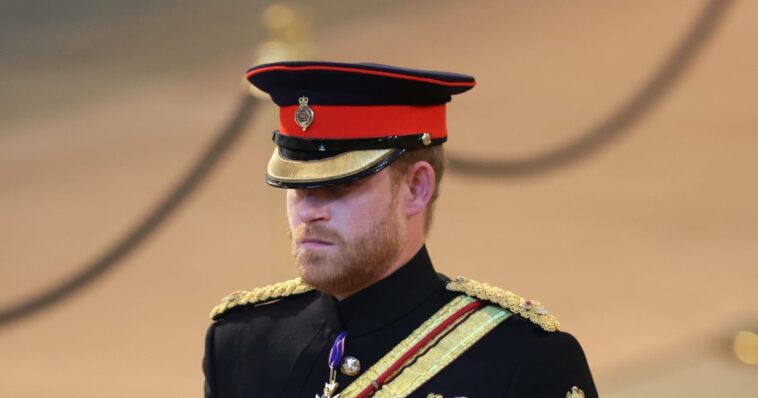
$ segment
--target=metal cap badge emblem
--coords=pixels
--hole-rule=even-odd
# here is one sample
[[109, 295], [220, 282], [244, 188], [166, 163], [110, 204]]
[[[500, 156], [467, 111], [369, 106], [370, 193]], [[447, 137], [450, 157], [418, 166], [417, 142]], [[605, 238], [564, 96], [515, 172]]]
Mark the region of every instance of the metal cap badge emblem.
[[299, 106], [296, 110], [294, 114], [294, 119], [296, 124], [305, 132], [310, 125], [314, 119], [314, 112], [308, 105], [309, 98], [304, 96], [299, 98]]

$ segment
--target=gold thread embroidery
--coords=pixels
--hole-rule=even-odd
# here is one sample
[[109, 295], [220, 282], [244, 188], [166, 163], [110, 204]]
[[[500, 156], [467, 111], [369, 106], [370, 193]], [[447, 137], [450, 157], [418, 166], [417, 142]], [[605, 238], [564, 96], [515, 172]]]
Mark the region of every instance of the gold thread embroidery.
[[447, 285], [447, 289], [453, 291], [460, 292], [473, 297], [491, 302], [523, 317], [538, 325], [545, 330], [553, 332], [560, 328], [560, 324], [556, 317], [549, 313], [540, 302], [532, 300], [527, 300], [509, 291], [506, 291], [483, 282], [480, 282], [463, 277], [459, 277], [451, 281]]
[[375, 364], [368, 369], [352, 383], [342, 391], [340, 396], [346, 398], [350, 398], [358, 394], [366, 386], [375, 380], [390, 366], [395, 362], [410, 348], [451, 315], [464, 306], [474, 301], [474, 299], [463, 295], [457, 297], [444, 306], [428, 319]]
[[314, 289], [314, 288], [306, 284], [299, 278], [294, 279], [255, 289], [248, 291], [237, 291], [230, 294], [223, 299], [221, 303], [214, 307], [210, 315], [212, 319], [216, 319], [225, 312], [230, 309], [238, 306], [256, 304], [293, 295], [305, 293]]
[[[511, 315], [508, 311], [492, 306], [487, 306], [475, 312], [467, 319], [443, 338], [422, 356], [418, 357], [412, 365], [406, 368], [389, 383], [385, 385], [374, 394], [372, 398], [384, 398], [406, 396], [446, 366], [498, 324]], [[450, 316], [476, 299], [461, 294], [439, 310], [414, 331], [340, 393], [341, 398], [353, 398], [383, 373], [409, 349]]]
[[433, 377], [467, 350], [500, 323], [506, 319], [511, 313], [497, 306], [492, 305], [485, 307], [474, 313], [465, 321], [443, 338], [424, 355], [418, 358], [415, 363], [405, 369], [391, 382], [374, 394], [373, 398], [387, 398], [406, 397]]

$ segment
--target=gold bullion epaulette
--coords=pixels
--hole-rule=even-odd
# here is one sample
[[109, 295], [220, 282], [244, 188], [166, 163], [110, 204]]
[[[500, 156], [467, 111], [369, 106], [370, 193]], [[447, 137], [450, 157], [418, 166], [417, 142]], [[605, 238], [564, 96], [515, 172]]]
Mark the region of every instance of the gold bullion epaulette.
[[225, 312], [235, 307], [250, 305], [260, 304], [290, 296], [305, 293], [314, 289], [312, 286], [306, 284], [299, 278], [289, 280], [271, 285], [257, 288], [249, 291], [237, 291], [230, 294], [223, 298], [221, 303], [214, 307], [210, 315], [212, 320], [216, 320]]
[[543, 329], [552, 332], [559, 330], [560, 325], [557, 319], [538, 301], [525, 299], [509, 291], [504, 290], [485, 283], [462, 277], [458, 277], [447, 284], [447, 290], [460, 292], [472, 297], [491, 302], [525, 318], [538, 325]]

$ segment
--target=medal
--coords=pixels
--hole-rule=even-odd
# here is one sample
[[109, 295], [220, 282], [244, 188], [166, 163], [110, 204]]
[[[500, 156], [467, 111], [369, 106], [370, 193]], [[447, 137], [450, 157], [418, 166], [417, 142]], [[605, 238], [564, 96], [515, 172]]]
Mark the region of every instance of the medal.
[[329, 372], [329, 377], [327, 382], [324, 387], [323, 394], [319, 396], [318, 393], [314, 398], [339, 398], [339, 394], [334, 395], [339, 385], [336, 381], [337, 370], [341, 365], [345, 350], [345, 339], [347, 335], [347, 332], [341, 332], [336, 338], [331, 348], [328, 360]]

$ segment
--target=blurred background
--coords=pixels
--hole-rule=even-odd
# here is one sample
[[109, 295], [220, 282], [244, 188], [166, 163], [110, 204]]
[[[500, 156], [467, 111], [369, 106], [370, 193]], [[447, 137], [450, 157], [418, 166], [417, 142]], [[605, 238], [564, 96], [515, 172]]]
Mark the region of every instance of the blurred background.
[[278, 112], [273, 104], [249, 96], [241, 81], [246, 68], [256, 62], [298, 58], [353, 62], [375, 62], [476, 75], [478, 87], [454, 100], [448, 109], [450, 170], [445, 179], [428, 248], [438, 269], [450, 276], [467, 275], [542, 301], [582, 343], [603, 397], [755, 397], [758, 390], [758, 133], [758, 51], [758, 1], [578, 1], [428, 0], [255, 2], [236, 0], [27, 1], [0, 0], [0, 397], [201, 397], [203, 341], [210, 309], [228, 292], [276, 282], [297, 275], [289, 254], [283, 191], [267, 187], [263, 180]]

